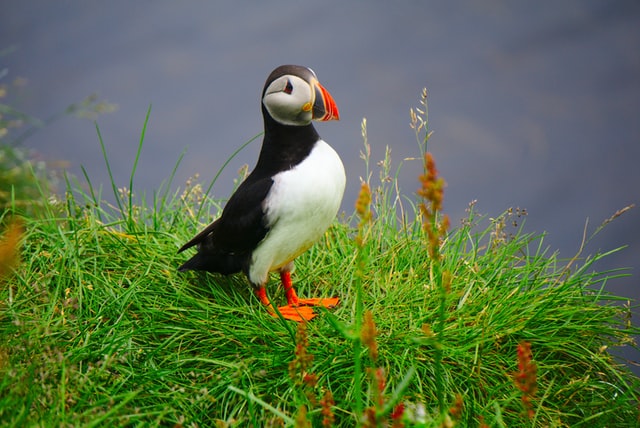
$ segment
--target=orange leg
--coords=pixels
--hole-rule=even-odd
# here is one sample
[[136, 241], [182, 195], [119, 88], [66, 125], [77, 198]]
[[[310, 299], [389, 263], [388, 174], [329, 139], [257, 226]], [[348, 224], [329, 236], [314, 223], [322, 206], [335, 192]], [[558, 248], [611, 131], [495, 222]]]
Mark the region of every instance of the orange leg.
[[[294, 321], [301, 322], [307, 321], [313, 319], [316, 315], [311, 307], [301, 307], [288, 305], [277, 308], [278, 311], [283, 318]], [[277, 315], [266, 293], [266, 289], [264, 287], [260, 287], [255, 292], [256, 295], [272, 316], [277, 317]]]
[[296, 293], [291, 280], [290, 272], [286, 271], [280, 272], [280, 275], [282, 284], [286, 295], [287, 301], [289, 306], [321, 306], [331, 308], [336, 307], [340, 299], [336, 298], [321, 298], [299, 299]]
[[[322, 298], [300, 299], [296, 293], [291, 280], [290, 272], [284, 271], [280, 273], [281, 280], [285, 293], [288, 305], [277, 308], [278, 312], [286, 319], [301, 322], [311, 320], [317, 315], [310, 306], [323, 306], [329, 308], [336, 307], [340, 299], [336, 298]], [[256, 295], [262, 303], [266, 306], [268, 310], [273, 316], [277, 316], [273, 307], [266, 293], [266, 288], [263, 286], [255, 290]]]

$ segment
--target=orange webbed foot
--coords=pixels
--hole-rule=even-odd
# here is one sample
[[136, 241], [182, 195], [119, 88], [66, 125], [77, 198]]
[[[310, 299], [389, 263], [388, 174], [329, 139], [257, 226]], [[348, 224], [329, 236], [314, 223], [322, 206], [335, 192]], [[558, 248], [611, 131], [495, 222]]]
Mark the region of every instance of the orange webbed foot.
[[[279, 307], [278, 310], [283, 317], [283, 318], [299, 322], [309, 321], [318, 315], [311, 307], [314, 306], [319, 306], [327, 308], [333, 308], [339, 304], [339, 298], [311, 298], [309, 299], [298, 299], [296, 305], [290, 305]], [[274, 312], [272, 315], [277, 316]]]
[[[312, 319], [317, 315], [313, 310], [313, 309], [307, 306], [300, 306], [297, 304], [291, 304], [277, 308], [277, 310], [284, 319], [300, 322], [304, 322]], [[256, 294], [259, 299], [273, 317], [278, 317], [276, 311], [270, 302], [266, 294], [264, 287], [261, 287], [256, 290]]]
[[[318, 307], [333, 308], [337, 306], [339, 302], [339, 298], [316, 298], [302, 299], [298, 298], [291, 281], [290, 274], [288, 271], [282, 271], [281, 277], [287, 300], [288, 305], [279, 307], [276, 311], [285, 319], [300, 322], [308, 321], [314, 318], [318, 315], [312, 308], [314, 306]], [[265, 305], [272, 316], [278, 317], [278, 314], [271, 304], [267, 296], [264, 286], [255, 289], [256, 294], [260, 301]]]
[[[303, 322], [308, 321], [312, 319], [317, 316], [313, 309], [307, 306], [300, 306], [296, 307], [288, 305], [286, 306], [282, 306], [277, 309], [280, 314], [285, 319], [298, 322]], [[271, 312], [273, 316], [277, 317], [277, 313]]]
[[285, 290], [287, 301], [290, 306], [321, 306], [327, 308], [332, 308], [337, 306], [339, 302], [339, 298], [316, 298], [300, 299], [297, 295], [291, 281], [290, 272], [285, 271], [281, 273], [281, 279], [283, 287]]

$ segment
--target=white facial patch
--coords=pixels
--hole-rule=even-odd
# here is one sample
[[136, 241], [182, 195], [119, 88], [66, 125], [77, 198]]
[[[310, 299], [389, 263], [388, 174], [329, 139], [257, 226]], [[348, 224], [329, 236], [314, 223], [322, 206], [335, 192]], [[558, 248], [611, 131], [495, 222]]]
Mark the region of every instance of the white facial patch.
[[312, 111], [310, 107], [314, 100], [314, 93], [310, 85], [306, 81], [299, 77], [290, 75], [285, 75], [272, 82], [268, 87], [262, 101], [265, 107], [273, 119], [280, 123], [287, 125], [295, 125], [299, 126], [309, 124], [312, 119]]

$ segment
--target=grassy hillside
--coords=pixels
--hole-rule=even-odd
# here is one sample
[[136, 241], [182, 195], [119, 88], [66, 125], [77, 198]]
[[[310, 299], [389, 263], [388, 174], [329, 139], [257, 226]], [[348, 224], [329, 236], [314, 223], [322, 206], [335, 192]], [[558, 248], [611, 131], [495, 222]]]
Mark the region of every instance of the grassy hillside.
[[[173, 194], [170, 183], [144, 199], [113, 185], [115, 205], [109, 205], [86, 177], [81, 183], [69, 177], [65, 194], [55, 200], [42, 193], [42, 209], [7, 230], [0, 253], [10, 259], [22, 227], [21, 261], [0, 282], [0, 424], [11, 426], [357, 426], [604, 426], [629, 427], [638, 425], [638, 379], [612, 359], [607, 349], [629, 343], [638, 331], [629, 321], [630, 312], [605, 290], [620, 272], [595, 272], [591, 266], [606, 253], [561, 262], [545, 245], [543, 236], [524, 233], [521, 228], [524, 212], [514, 209], [490, 219], [478, 215], [470, 204], [467, 220], [452, 228], [439, 208], [443, 184], [431, 162], [416, 185], [420, 196], [396, 195], [388, 157], [382, 164], [381, 180], [371, 178], [362, 190], [353, 214], [339, 218], [317, 245], [298, 259], [294, 280], [301, 296], [339, 296], [341, 305], [302, 326], [270, 316], [253, 295], [244, 277], [176, 272], [185, 255], [176, 255], [177, 247], [218, 214], [222, 202], [209, 198], [195, 179]], [[427, 149], [426, 115], [421, 110], [412, 115], [422, 153]], [[275, 302], [285, 298], [274, 277], [268, 290]], [[13, 224], [8, 212], [3, 223]]]

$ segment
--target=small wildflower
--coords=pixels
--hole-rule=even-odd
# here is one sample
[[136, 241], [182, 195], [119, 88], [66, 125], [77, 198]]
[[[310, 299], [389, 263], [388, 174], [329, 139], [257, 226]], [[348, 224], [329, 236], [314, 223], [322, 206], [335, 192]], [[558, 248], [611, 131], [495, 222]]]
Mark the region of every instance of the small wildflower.
[[307, 410], [306, 406], [302, 405], [299, 409], [297, 415], [296, 414], [295, 425], [293, 425], [297, 428], [311, 428], [311, 425], [307, 418]]
[[450, 224], [449, 218], [445, 215], [438, 221], [438, 214], [441, 210], [444, 197], [444, 188], [446, 184], [443, 178], [438, 177], [438, 173], [433, 156], [427, 151], [424, 159], [426, 173], [420, 176], [421, 186], [417, 193], [425, 200], [419, 206], [420, 212], [423, 217], [423, 228], [427, 234], [427, 240], [429, 255], [434, 261], [440, 259], [440, 250], [441, 240], [445, 237]]
[[386, 387], [386, 379], [384, 369], [381, 367], [372, 370], [374, 380], [375, 394], [376, 403], [379, 408], [382, 408], [384, 404], [384, 398], [383, 393]]
[[294, 359], [289, 364], [289, 375], [296, 385], [300, 386], [304, 383], [304, 379], [313, 361], [313, 355], [308, 353], [307, 349], [309, 345], [306, 329], [306, 323], [299, 323], [296, 335], [296, 345], [294, 353]]
[[376, 327], [373, 318], [371, 311], [365, 311], [364, 316], [364, 320], [361, 332], [361, 340], [364, 345], [368, 348], [371, 359], [375, 362], [378, 356], [378, 348], [376, 339], [377, 333]]
[[335, 402], [333, 396], [330, 390], [326, 389], [324, 393], [323, 397], [320, 402], [321, 408], [321, 413], [323, 417], [322, 422], [322, 427], [332, 427], [335, 421], [335, 416], [331, 408], [335, 405]]
[[[371, 199], [371, 191], [368, 184], [365, 182], [363, 182], [358, 197], [356, 201], [355, 208], [357, 214], [361, 219], [358, 227], [359, 231], [365, 227], [363, 226], [371, 220], [371, 213], [370, 209]], [[362, 245], [361, 241], [358, 245]]]
[[479, 428], [489, 428], [489, 426], [485, 423], [484, 418], [484, 416], [480, 415], [478, 418], [479, 424]]
[[448, 271], [446, 270], [442, 272], [442, 286], [446, 293], [449, 294], [451, 290], [452, 276], [452, 274]]
[[303, 384], [312, 388], [314, 388], [317, 384], [318, 380], [318, 376], [314, 373], [305, 373], [302, 380]]
[[294, 353], [294, 359], [290, 362], [288, 367], [289, 371], [289, 375], [296, 387], [301, 388], [307, 398], [312, 405], [317, 405], [317, 400], [314, 394], [314, 390], [319, 379], [315, 373], [309, 372], [313, 359], [313, 355], [307, 352], [309, 346], [305, 323], [299, 323], [296, 335], [296, 347]]
[[20, 244], [24, 230], [22, 221], [15, 219], [8, 224], [4, 235], [0, 240], [0, 278], [8, 276], [16, 267], [19, 261]]
[[421, 329], [424, 335], [430, 338], [434, 337], [435, 335], [432, 329], [430, 324], [426, 323], [422, 325]]
[[377, 420], [375, 408], [373, 407], [369, 407], [364, 410], [362, 427], [367, 428], [371, 428], [378, 427], [379, 425]]
[[419, 195], [428, 201], [431, 205], [430, 212], [434, 214], [436, 212], [441, 211], [444, 192], [445, 182], [441, 177], [438, 177], [438, 173], [432, 153], [427, 152], [425, 155], [425, 163], [426, 173], [420, 176], [420, 180], [422, 184], [422, 188], [418, 192]]
[[455, 400], [451, 407], [449, 409], [449, 413], [453, 419], [458, 420], [461, 418], [464, 405], [462, 395], [458, 394], [456, 394]]
[[404, 428], [405, 424], [404, 425], [403, 419], [405, 411], [405, 406], [403, 403], [399, 403], [401, 404], [396, 405], [391, 414], [392, 426], [392, 428]]
[[383, 408], [385, 404], [384, 391], [386, 387], [386, 378], [384, 369], [381, 366], [376, 368], [368, 368], [367, 371], [371, 379], [373, 394], [372, 400], [374, 404], [364, 410], [363, 417], [363, 422], [362, 426], [367, 427], [371, 427], [386, 426], [386, 417], [379, 417], [378, 414]]
[[371, 220], [371, 213], [370, 209], [371, 199], [371, 191], [367, 183], [363, 182], [355, 205], [356, 213], [360, 218], [360, 221], [357, 228], [357, 235], [355, 239], [355, 242], [358, 249], [357, 258], [357, 273], [359, 277], [363, 277], [365, 274], [365, 270], [366, 258], [364, 249], [365, 247], [365, 242], [366, 226]]
[[518, 372], [514, 374], [514, 379], [516, 386], [522, 393], [522, 403], [527, 417], [532, 418], [535, 414], [533, 407], [532, 400], [537, 390], [537, 368], [532, 355], [530, 342], [522, 341], [517, 348]]

